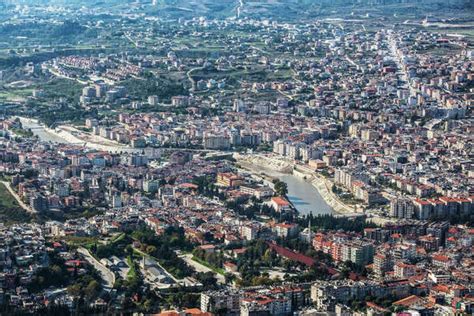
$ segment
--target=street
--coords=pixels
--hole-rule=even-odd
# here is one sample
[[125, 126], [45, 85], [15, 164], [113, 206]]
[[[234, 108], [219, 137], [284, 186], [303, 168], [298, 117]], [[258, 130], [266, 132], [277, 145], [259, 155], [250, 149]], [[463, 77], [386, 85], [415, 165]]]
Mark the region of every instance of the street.
[[110, 292], [112, 289], [115, 282], [115, 275], [106, 267], [94, 258], [87, 249], [81, 247], [76, 250], [81, 254], [82, 254], [87, 261], [94, 266], [95, 269], [98, 270], [101, 275], [103, 282], [102, 284], [105, 291]]

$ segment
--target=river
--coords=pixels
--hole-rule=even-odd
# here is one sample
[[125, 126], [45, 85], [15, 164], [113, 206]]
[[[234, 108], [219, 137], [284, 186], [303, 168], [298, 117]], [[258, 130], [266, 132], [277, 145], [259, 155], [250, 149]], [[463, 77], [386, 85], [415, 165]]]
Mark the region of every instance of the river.
[[272, 177], [275, 177], [288, 184], [288, 198], [292, 203], [301, 215], [306, 215], [311, 213], [314, 215], [333, 214], [333, 210], [325, 201], [314, 186], [309, 182], [301, 178], [291, 174], [280, 173], [276, 171], [271, 171], [265, 170], [264, 173]]
[[59, 136], [49, 132], [40, 124], [36, 121], [31, 119], [27, 119], [21, 118], [21, 122], [24, 129], [30, 129], [36, 137], [37, 136], [42, 141], [49, 142], [53, 142], [63, 144], [68, 144], [69, 142], [65, 139]]
[[[266, 170], [263, 172], [272, 177], [278, 178], [288, 184], [288, 197], [289, 199], [301, 215], [311, 214], [315, 215], [328, 214], [334, 213], [332, 209], [325, 201], [314, 186], [309, 182], [301, 178], [291, 174], [282, 173], [275, 171]], [[22, 123], [25, 128], [29, 129], [43, 141], [47, 141], [66, 144], [71, 142], [59, 135], [52, 133], [45, 129], [38, 121], [22, 118]], [[100, 146], [95, 144], [87, 143], [88, 147], [99, 147], [104, 150], [108, 150], [114, 152], [122, 151], [127, 152], [137, 152], [142, 150], [130, 148], [120, 148], [109, 146]]]
[[139, 149], [122, 146], [117, 146], [101, 144], [83, 141], [72, 135], [68, 135], [67, 132], [63, 131], [61, 133], [62, 135], [49, 130], [43, 125], [36, 120], [32, 119], [26, 118], [21, 117], [20, 119], [24, 129], [30, 129], [34, 135], [38, 136], [41, 141], [58, 143], [63, 144], [70, 144], [88, 147], [88, 148], [107, 151], [113, 153], [137, 153], [153, 151], [153, 149]]

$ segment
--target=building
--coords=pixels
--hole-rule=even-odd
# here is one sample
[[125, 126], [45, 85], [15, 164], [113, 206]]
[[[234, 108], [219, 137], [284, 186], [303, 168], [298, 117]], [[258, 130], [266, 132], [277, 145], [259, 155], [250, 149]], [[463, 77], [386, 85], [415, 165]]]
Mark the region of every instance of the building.
[[159, 100], [158, 96], [154, 95], [148, 97], [148, 104], [152, 106], [154, 106], [158, 105], [159, 101]]
[[94, 127], [98, 126], [99, 124], [97, 119], [93, 119], [89, 118], [85, 120], [85, 123], [86, 127], [92, 129]]
[[408, 282], [402, 281], [384, 282], [364, 281], [341, 280], [337, 281], [316, 281], [311, 287], [311, 299], [316, 307], [317, 310], [331, 314], [335, 312], [335, 308], [337, 304], [347, 304], [352, 300], [363, 300], [368, 296], [374, 296], [378, 298], [382, 298], [391, 297], [400, 298], [408, 296], [410, 293], [410, 286]]
[[261, 186], [246, 184], [244, 184], [240, 186], [240, 188], [241, 192], [247, 194], [254, 196], [258, 199], [264, 199], [272, 196], [273, 195], [273, 191], [270, 187], [266, 186]]
[[96, 97], [96, 91], [95, 87], [91, 86], [87, 86], [82, 89], [82, 96], [85, 97], [91, 98]]
[[272, 197], [271, 200], [271, 206], [276, 210], [274, 211], [280, 212], [291, 211], [291, 205], [285, 198], [281, 197]]
[[205, 149], [229, 149], [230, 147], [230, 137], [229, 137], [225, 135], [218, 135], [206, 134], [204, 137], [203, 141], [203, 145]]
[[171, 98], [172, 106], [177, 107], [185, 107], [189, 105], [189, 97], [185, 96], [175, 96]]
[[374, 246], [370, 243], [358, 240], [360, 241], [353, 241], [342, 244], [342, 261], [350, 261], [357, 265], [361, 266], [365, 266], [365, 265], [373, 262], [374, 254], [375, 250]]
[[327, 167], [327, 164], [323, 161], [319, 159], [311, 159], [308, 161], [308, 165], [311, 169], [316, 170], [323, 169]]
[[270, 113], [271, 105], [270, 103], [266, 102], [256, 102], [258, 103], [254, 105], [253, 109], [255, 113], [266, 115]]
[[112, 197], [112, 208], [121, 208], [122, 206], [122, 200], [121, 195], [118, 194], [114, 194]]
[[277, 236], [283, 238], [287, 238], [295, 236], [298, 234], [299, 228], [297, 224], [282, 223], [278, 223], [274, 225], [273, 229]]
[[95, 85], [95, 93], [97, 98], [100, 98], [105, 97], [107, 91], [107, 87], [105, 83], [98, 83], [96, 84]]
[[430, 218], [431, 216], [432, 210], [432, 206], [430, 202], [423, 200], [418, 198], [413, 201], [413, 203], [415, 210], [415, 217], [418, 219], [422, 220], [426, 220]]
[[242, 238], [249, 241], [253, 240], [257, 237], [258, 231], [257, 227], [254, 226], [254, 225], [248, 224], [250, 225], [243, 225], [240, 227], [240, 231]]
[[415, 207], [411, 200], [406, 198], [396, 198], [391, 200], [390, 205], [390, 217], [401, 218], [409, 219], [413, 218], [415, 211]]
[[201, 310], [204, 312], [209, 312], [215, 314], [221, 313], [232, 314], [238, 314], [240, 311], [240, 299], [241, 295], [240, 292], [228, 290], [229, 291], [217, 291], [205, 292], [201, 293]]
[[238, 112], [245, 112], [247, 109], [247, 107], [244, 101], [240, 99], [235, 99], [233, 103], [233, 111]]
[[390, 257], [384, 254], [377, 254], [374, 256], [373, 269], [374, 272], [377, 277], [382, 278], [385, 274], [386, 272], [391, 271], [392, 265], [392, 261], [391, 263]]
[[36, 194], [30, 198], [30, 205], [31, 209], [37, 212], [43, 212], [48, 210], [48, 199], [46, 199], [43, 195], [39, 194]]
[[414, 265], [407, 264], [401, 261], [399, 261], [394, 264], [394, 276], [397, 278], [408, 278], [414, 276], [416, 272], [416, 266]]
[[240, 186], [243, 182], [244, 181], [243, 177], [233, 173], [218, 173], [217, 176], [217, 185], [229, 188], [236, 187]]
[[145, 180], [143, 183], [143, 191], [147, 192], [148, 193], [154, 193], [158, 192], [159, 186], [160, 185], [158, 180]]
[[291, 315], [292, 311], [292, 303], [290, 299], [286, 297], [281, 297], [277, 298], [269, 297], [263, 295], [258, 297], [246, 298], [242, 299], [240, 306], [241, 308], [241, 316], [274, 315], [282, 316], [285, 315]]

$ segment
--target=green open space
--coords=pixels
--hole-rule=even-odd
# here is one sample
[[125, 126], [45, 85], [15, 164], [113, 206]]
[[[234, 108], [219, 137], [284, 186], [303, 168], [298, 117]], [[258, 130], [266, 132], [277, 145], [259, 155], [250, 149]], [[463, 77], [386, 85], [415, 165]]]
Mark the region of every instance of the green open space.
[[26, 211], [22, 209], [16, 200], [9, 192], [4, 184], [0, 182], [0, 222], [6, 224], [4, 225], [9, 225], [17, 223], [23, 223], [30, 222], [32, 218]]
[[197, 262], [205, 266], [213, 271], [222, 275], [225, 275], [225, 270], [221, 268], [216, 267], [211, 265], [206, 261], [202, 260], [199, 258], [193, 255], [192, 260]]

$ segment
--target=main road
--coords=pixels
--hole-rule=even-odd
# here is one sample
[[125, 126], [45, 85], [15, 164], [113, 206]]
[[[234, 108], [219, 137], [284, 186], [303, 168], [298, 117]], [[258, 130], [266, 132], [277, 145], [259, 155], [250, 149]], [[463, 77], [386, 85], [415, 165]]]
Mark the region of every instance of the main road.
[[106, 267], [91, 255], [91, 253], [86, 249], [80, 246], [77, 250], [79, 253], [83, 255], [86, 260], [87, 261], [94, 266], [95, 269], [98, 270], [100, 274], [103, 281], [102, 284], [103, 288], [106, 292], [110, 292], [112, 290], [115, 283], [115, 276], [113, 272], [112, 272]]

